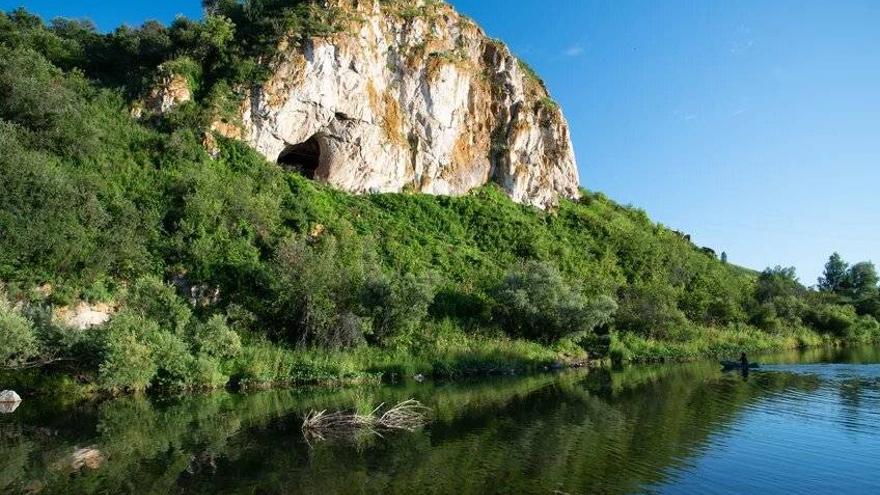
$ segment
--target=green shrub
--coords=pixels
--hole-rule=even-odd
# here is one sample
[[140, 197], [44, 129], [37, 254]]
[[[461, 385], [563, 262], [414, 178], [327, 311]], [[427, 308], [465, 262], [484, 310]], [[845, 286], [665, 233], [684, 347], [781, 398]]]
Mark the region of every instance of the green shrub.
[[610, 297], [601, 297], [591, 301], [578, 290], [569, 286], [555, 267], [547, 263], [527, 262], [509, 273], [494, 293], [496, 304], [495, 314], [504, 329], [514, 336], [536, 340], [555, 341], [567, 337], [588, 333], [598, 326], [608, 324], [617, 308], [616, 303]]
[[687, 323], [687, 319], [677, 305], [677, 295], [675, 289], [670, 285], [656, 282], [638, 283], [621, 289], [620, 305], [615, 322], [615, 326], [622, 331], [629, 331], [641, 335], [653, 338], [663, 338]]
[[203, 353], [207, 356], [218, 358], [226, 358], [235, 356], [242, 350], [242, 344], [239, 335], [232, 329], [228, 326], [226, 318], [221, 315], [214, 315], [207, 321], [203, 323], [195, 323], [191, 338], [194, 348], [199, 352]]
[[280, 246], [275, 264], [277, 277], [275, 318], [282, 326], [281, 331], [289, 341], [301, 346], [316, 345], [326, 348], [340, 348], [351, 347], [364, 342], [364, 332], [370, 323], [356, 313], [362, 288], [368, 272], [376, 269], [371, 253], [352, 238], [350, 243], [340, 243], [335, 237], [325, 236], [318, 240], [298, 239], [291, 238]]
[[858, 316], [854, 323], [848, 327], [843, 336], [847, 341], [867, 343], [880, 341], [880, 323], [870, 315]]
[[156, 322], [160, 328], [178, 335], [183, 335], [186, 328], [192, 316], [192, 311], [186, 302], [178, 295], [173, 287], [162, 282], [158, 277], [146, 276], [136, 280], [129, 290], [125, 300], [126, 306], [129, 310], [136, 313], [149, 320]]
[[194, 370], [194, 358], [190, 353], [187, 344], [179, 337], [166, 331], [158, 330], [145, 335], [144, 340], [148, 345], [150, 356], [155, 365], [155, 375], [152, 381], [155, 385], [164, 388], [179, 389], [188, 387], [194, 381], [191, 374]]
[[850, 332], [852, 326], [857, 322], [857, 315], [855, 309], [851, 306], [845, 306], [822, 303], [810, 307], [807, 311], [804, 319], [806, 323], [820, 332], [827, 333], [840, 337], [846, 337]]
[[31, 323], [20, 314], [7, 305], [3, 298], [2, 292], [0, 292], [0, 367], [15, 368], [25, 365], [40, 354], [40, 344]]
[[192, 93], [196, 93], [199, 89], [202, 79], [202, 69], [201, 65], [191, 58], [187, 56], [182, 56], [163, 63], [159, 68], [159, 74], [163, 76], [181, 76], [185, 78], [189, 89]]
[[99, 380], [102, 387], [113, 392], [128, 391], [143, 391], [149, 387], [157, 371], [157, 367], [151, 347], [143, 338], [144, 335], [154, 334], [160, 332], [158, 324], [139, 315], [128, 313], [122, 313], [115, 316], [104, 332], [103, 358], [99, 368]]
[[199, 354], [190, 361], [191, 368], [188, 374], [190, 378], [190, 385], [195, 388], [206, 388], [210, 389], [222, 387], [228, 382], [229, 377], [222, 372], [220, 363], [214, 358], [203, 354]]
[[402, 346], [411, 342], [413, 332], [424, 322], [428, 315], [428, 310], [434, 299], [437, 284], [435, 276], [429, 275], [420, 277], [412, 273], [406, 273], [393, 276], [378, 275], [370, 277], [365, 283], [361, 296], [361, 303], [370, 319], [370, 327], [371, 341], [385, 345], [393, 341]]

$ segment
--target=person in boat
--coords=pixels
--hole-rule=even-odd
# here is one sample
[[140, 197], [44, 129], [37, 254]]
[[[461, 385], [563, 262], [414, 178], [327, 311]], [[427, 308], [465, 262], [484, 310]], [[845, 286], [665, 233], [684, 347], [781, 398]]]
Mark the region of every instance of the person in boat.
[[747, 369], [749, 366], [749, 362], [745, 352], [742, 352], [739, 360], [742, 368]]

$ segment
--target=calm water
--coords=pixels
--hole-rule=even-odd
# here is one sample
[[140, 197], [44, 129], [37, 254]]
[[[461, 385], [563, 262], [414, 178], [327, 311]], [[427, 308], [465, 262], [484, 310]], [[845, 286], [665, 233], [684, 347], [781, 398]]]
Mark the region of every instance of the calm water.
[[[271, 391], [248, 394], [222, 393], [178, 399], [128, 398], [78, 406], [28, 399], [13, 413], [0, 415], [0, 492], [5, 493], [474, 493], [880, 493], [880, 349], [860, 349], [774, 356], [762, 361], [775, 363], [747, 376], [721, 373], [714, 363], [674, 365], [486, 380], [453, 384], [409, 384], [328, 391]], [[365, 407], [412, 397], [431, 407], [434, 422], [419, 431], [378, 436], [362, 435], [308, 444], [301, 433], [301, 416], [310, 409]], [[92, 457], [75, 468], [72, 453], [87, 447]]]

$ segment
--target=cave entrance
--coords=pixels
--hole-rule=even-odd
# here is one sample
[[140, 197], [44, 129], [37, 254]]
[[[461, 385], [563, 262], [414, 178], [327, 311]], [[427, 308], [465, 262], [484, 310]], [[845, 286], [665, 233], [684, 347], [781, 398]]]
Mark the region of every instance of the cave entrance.
[[321, 159], [321, 146], [315, 135], [302, 143], [294, 145], [288, 145], [280, 154], [277, 160], [278, 164], [288, 169], [297, 171], [309, 179], [315, 179], [316, 173], [320, 165]]

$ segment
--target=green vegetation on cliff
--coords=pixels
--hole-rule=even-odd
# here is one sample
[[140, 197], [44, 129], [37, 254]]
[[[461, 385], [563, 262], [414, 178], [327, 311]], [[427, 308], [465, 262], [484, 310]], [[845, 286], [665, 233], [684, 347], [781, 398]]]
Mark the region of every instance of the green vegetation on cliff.
[[[459, 198], [401, 194], [354, 196], [333, 190], [271, 164], [242, 143], [220, 139], [214, 159], [203, 148], [205, 116], [216, 110], [218, 89], [244, 80], [219, 70], [249, 71], [243, 59], [223, 58], [245, 40], [234, 21], [212, 17], [201, 23], [179, 20], [169, 29], [153, 23], [104, 35], [82, 23], [58, 20], [47, 26], [22, 10], [0, 15], [0, 282], [0, 345], [4, 367], [49, 369], [108, 390], [141, 390], [149, 387], [188, 388], [363, 379], [398, 373], [455, 374], [529, 368], [594, 355], [641, 361], [762, 350], [840, 340], [872, 340], [880, 336], [880, 302], [874, 265], [832, 259], [820, 292], [803, 288], [791, 269], [774, 268], [759, 274], [719, 261], [710, 250], [698, 248], [682, 235], [654, 223], [640, 210], [617, 205], [601, 194], [586, 192], [579, 202], [563, 201], [555, 211], [543, 212], [514, 203], [492, 186]], [[138, 120], [129, 115], [132, 100], [142, 97], [161, 64], [168, 61], [195, 79], [213, 78], [210, 85], [198, 84], [197, 97], [165, 114]], [[82, 301], [108, 304], [116, 311], [108, 324], [80, 330], [64, 327], [58, 312]], [[239, 40], [215, 52], [206, 47], [232, 39]]]

